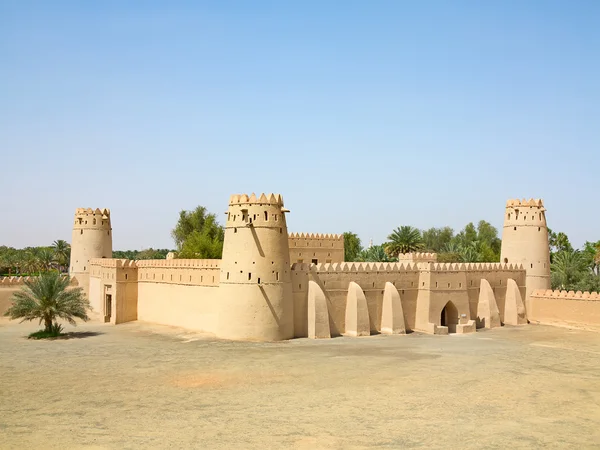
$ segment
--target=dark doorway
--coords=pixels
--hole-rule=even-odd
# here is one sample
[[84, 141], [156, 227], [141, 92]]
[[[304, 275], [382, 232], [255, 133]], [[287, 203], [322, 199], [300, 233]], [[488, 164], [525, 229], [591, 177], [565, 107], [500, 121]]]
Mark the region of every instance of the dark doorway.
[[312, 259], [312, 264], [316, 264], [314, 265], [318, 264], [318, 259]]
[[110, 294], [106, 294], [105, 299], [105, 301], [104, 322], [110, 322], [111, 317], [112, 305], [112, 295]]
[[450, 300], [442, 309], [440, 321], [441, 326], [445, 326], [448, 327], [448, 333], [456, 333], [456, 326], [459, 322], [458, 311], [454, 304]]

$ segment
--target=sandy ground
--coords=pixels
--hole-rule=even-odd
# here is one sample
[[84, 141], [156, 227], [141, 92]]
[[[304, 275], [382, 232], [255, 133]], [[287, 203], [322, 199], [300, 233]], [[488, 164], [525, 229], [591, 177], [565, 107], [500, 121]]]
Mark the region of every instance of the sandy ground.
[[464, 336], [431, 336], [418, 334], [311, 341], [306, 339], [264, 344], [220, 341], [174, 328], [137, 323], [119, 325], [83, 324], [74, 329], [83, 334], [70, 340], [32, 341], [22, 337], [38, 328], [35, 324], [19, 324], [0, 319], [0, 449], [60, 448], [111, 449], [134, 448], [293, 448], [297, 449], [424, 448], [600, 448], [600, 334], [545, 326], [507, 327]]

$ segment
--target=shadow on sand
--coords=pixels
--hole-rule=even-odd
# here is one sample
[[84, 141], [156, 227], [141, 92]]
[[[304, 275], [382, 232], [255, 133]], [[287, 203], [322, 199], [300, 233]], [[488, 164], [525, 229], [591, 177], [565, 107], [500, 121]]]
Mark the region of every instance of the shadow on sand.
[[53, 337], [39, 338], [25, 337], [33, 340], [63, 340], [76, 339], [80, 339], [97, 336], [104, 334], [106, 334], [102, 332], [90, 331], [83, 331], [79, 332], [70, 332], [64, 333], [59, 336]]

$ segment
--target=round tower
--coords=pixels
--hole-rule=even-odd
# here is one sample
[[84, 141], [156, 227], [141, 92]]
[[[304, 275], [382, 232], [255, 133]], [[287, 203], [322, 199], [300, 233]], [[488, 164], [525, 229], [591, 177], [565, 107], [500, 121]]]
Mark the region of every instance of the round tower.
[[112, 231], [110, 217], [110, 211], [107, 209], [76, 208], [75, 217], [71, 244], [70, 267], [70, 276], [76, 278], [80, 286], [84, 288], [84, 292], [89, 295], [89, 260], [95, 258], [112, 258]]
[[550, 289], [551, 285], [550, 276], [550, 256], [548, 234], [544, 205], [541, 199], [531, 200], [507, 200], [506, 211], [503, 230], [501, 252], [501, 262], [511, 264], [522, 264], [526, 271], [526, 309], [529, 309], [529, 296], [536, 289]]
[[243, 195], [231, 195], [228, 208], [223, 251], [220, 269], [218, 334], [222, 339], [272, 341], [290, 339], [294, 335], [293, 312], [293, 300], [290, 268], [288, 236], [285, 213], [289, 211], [284, 208], [283, 200], [280, 195], [262, 194], [258, 199], [253, 193], [250, 197]]

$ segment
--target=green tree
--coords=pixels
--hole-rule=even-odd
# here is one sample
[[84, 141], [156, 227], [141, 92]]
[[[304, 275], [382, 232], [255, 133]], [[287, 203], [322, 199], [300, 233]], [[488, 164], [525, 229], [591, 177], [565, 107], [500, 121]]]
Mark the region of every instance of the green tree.
[[198, 206], [194, 211], [181, 211], [176, 225], [171, 234], [177, 246], [178, 256], [182, 258], [219, 259], [222, 255], [224, 236], [224, 230], [222, 226], [218, 224], [216, 215], [207, 213], [206, 207]]
[[452, 240], [454, 236], [454, 230], [450, 227], [446, 226], [441, 228], [431, 228], [422, 232], [423, 241], [424, 245], [424, 249], [429, 252], [440, 253], [445, 246], [449, 244]]
[[350, 232], [343, 233], [344, 243], [344, 261], [350, 262], [355, 261], [358, 256], [362, 250], [361, 241], [357, 234]]
[[388, 237], [389, 242], [385, 246], [387, 252], [392, 256], [396, 257], [401, 253], [408, 253], [417, 251], [423, 248], [423, 241], [421, 233], [418, 229], [410, 226], [401, 226], [392, 232]]
[[12, 295], [13, 304], [4, 314], [12, 320], [22, 318], [21, 322], [39, 319], [39, 324], [44, 323], [45, 331], [51, 333], [53, 324], [59, 319], [67, 320], [71, 325], [76, 325], [75, 317], [85, 321], [89, 320], [87, 312], [90, 308], [89, 302], [85, 296], [82, 288], [70, 288], [70, 279], [61, 275], [55, 271], [43, 273], [38, 277], [25, 282], [24, 288]]
[[566, 234], [562, 232], [556, 233], [549, 229], [548, 229], [550, 249], [552, 253], [557, 253], [563, 251], [572, 251], [573, 248]]
[[55, 260], [55, 255], [51, 248], [45, 247], [39, 250], [36, 257], [38, 264], [38, 268], [44, 271], [49, 271], [52, 267], [53, 263]]
[[356, 257], [355, 261], [362, 262], [393, 262], [398, 260], [391, 257], [386, 253], [384, 245], [375, 245], [371, 247], [363, 250]]
[[553, 289], [568, 290], [574, 290], [577, 284], [589, 271], [587, 270], [585, 260], [581, 252], [577, 250], [568, 249], [556, 253], [551, 264], [551, 280]]
[[52, 245], [52, 249], [54, 253], [54, 257], [59, 267], [59, 271], [64, 271], [69, 267], [70, 263], [70, 245], [64, 240], [55, 240]]

